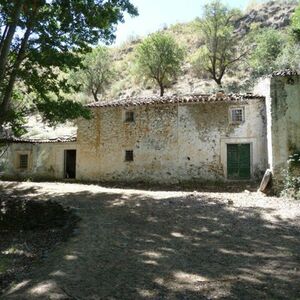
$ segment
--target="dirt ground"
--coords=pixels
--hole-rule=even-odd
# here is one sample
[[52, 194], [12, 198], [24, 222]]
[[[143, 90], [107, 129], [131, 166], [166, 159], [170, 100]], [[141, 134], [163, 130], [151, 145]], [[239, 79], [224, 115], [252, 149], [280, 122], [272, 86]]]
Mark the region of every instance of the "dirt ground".
[[48, 199], [54, 200], [75, 210], [81, 220], [72, 237], [57, 246], [44, 257], [17, 276], [14, 283], [2, 291], [2, 299], [184, 299], [300, 299], [300, 202], [269, 197], [253, 192], [204, 192], [154, 191], [110, 188], [93, 185], [54, 183], [24, 183], [0, 182], [0, 193], [12, 192], [41, 201]]

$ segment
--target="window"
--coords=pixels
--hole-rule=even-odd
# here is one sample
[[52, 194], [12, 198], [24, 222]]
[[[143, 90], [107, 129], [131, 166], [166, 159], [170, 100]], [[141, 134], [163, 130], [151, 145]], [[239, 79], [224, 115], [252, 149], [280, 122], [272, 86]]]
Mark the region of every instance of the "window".
[[125, 153], [125, 161], [129, 162], [134, 160], [133, 154], [133, 150], [126, 150]]
[[19, 163], [20, 169], [28, 169], [28, 154], [21, 154], [19, 157]]
[[126, 111], [125, 114], [125, 122], [134, 122], [134, 112], [132, 111]]
[[242, 123], [244, 120], [244, 109], [242, 108], [231, 108], [230, 111], [230, 118], [232, 123]]

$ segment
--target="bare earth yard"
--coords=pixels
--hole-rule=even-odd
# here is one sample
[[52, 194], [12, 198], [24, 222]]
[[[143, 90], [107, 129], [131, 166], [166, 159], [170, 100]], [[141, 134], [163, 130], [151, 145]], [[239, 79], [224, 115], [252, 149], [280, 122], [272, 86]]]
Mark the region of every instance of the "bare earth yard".
[[4, 193], [8, 190], [41, 201], [49, 199], [57, 201], [74, 209], [81, 219], [74, 235], [66, 241], [61, 243], [27, 270], [18, 275], [14, 283], [2, 291], [2, 299], [164, 299], [300, 299], [300, 202], [268, 197], [253, 192], [225, 193], [163, 191], [152, 191], [108, 188], [92, 185], [53, 183], [24, 183], [0, 182], [0, 193]]

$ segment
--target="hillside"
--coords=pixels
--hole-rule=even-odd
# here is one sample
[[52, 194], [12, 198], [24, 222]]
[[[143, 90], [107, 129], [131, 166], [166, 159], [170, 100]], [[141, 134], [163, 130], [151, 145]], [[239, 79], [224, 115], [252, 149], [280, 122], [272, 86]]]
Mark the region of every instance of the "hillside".
[[[165, 32], [173, 36], [187, 51], [187, 57], [183, 69], [183, 74], [174, 82], [170, 88], [166, 90], [166, 94], [179, 94], [203, 92], [212, 92], [218, 88], [211, 79], [200, 79], [196, 78], [191, 69], [189, 61], [194, 52], [201, 46], [201, 40], [198, 31], [199, 20], [197, 19], [188, 23], [183, 23], [175, 24], [167, 28], [161, 29]], [[152, 95], [158, 93], [158, 89], [151, 83], [138, 82], [133, 73], [134, 66], [133, 61], [135, 48], [141, 41], [140, 37], [136, 39], [132, 39], [121, 46], [113, 49], [114, 56], [116, 63], [119, 76], [117, 80], [112, 86], [105, 98], [116, 98], [126, 96]], [[249, 33], [252, 26], [263, 28], [274, 28], [280, 30], [284, 30], [289, 24], [291, 15], [297, 5], [297, 1], [270, 1], [266, 3], [261, 4], [247, 10], [235, 23], [235, 32], [240, 38], [244, 37]], [[252, 86], [247, 86], [249, 77], [247, 67], [240, 63], [233, 71], [225, 76], [223, 82], [225, 91], [248, 91]]]

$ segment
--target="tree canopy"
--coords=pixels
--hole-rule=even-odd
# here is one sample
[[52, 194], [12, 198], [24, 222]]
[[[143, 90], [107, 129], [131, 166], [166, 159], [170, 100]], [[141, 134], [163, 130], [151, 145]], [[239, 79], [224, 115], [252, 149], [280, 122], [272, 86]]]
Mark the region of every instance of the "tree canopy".
[[79, 70], [72, 74], [71, 79], [76, 85], [80, 86], [82, 91], [89, 95], [92, 94], [95, 101], [100, 101], [99, 95], [102, 96], [110, 85], [115, 76], [115, 73], [112, 61], [113, 61], [112, 55], [110, 53], [108, 48], [103, 46], [99, 46], [91, 51], [85, 55], [82, 60], [82, 66]]
[[176, 78], [179, 73], [180, 73], [184, 58], [184, 49], [178, 45], [172, 36], [159, 32], [151, 35], [147, 38], [138, 46], [137, 51], [137, 59], [138, 75], [140, 75], [147, 79], [155, 81], [158, 85], [160, 89], [160, 96], [164, 96], [164, 91], [165, 89], [172, 79]]
[[133, 16], [137, 14], [136, 8], [127, 0], [111, 0], [107, 1], [93, 0], [88, 1], [80, 0], [9, 0], [0, 2], [0, 22], [1, 26], [0, 49], [0, 127], [6, 124], [11, 125], [17, 134], [20, 127], [22, 118], [28, 111], [29, 107], [24, 103], [30, 99], [31, 108], [37, 109], [41, 112], [45, 119], [51, 122], [56, 122], [81, 116], [88, 117], [88, 111], [79, 104], [65, 97], [73, 88], [65, 77], [59, 75], [76, 67], [80, 64], [80, 54], [90, 51], [92, 45], [96, 45], [99, 41], [110, 42], [114, 39], [115, 26], [119, 21], [123, 21], [125, 11]]
[[259, 30], [255, 35], [254, 39], [255, 47], [251, 54], [249, 58], [249, 64], [252, 69], [252, 76], [257, 77], [267, 74], [269, 74], [278, 69], [279, 65], [277, 59], [281, 55], [286, 38], [280, 31], [270, 28], [269, 29]]
[[197, 75], [203, 75], [203, 73], [208, 73], [217, 84], [221, 86], [223, 77], [227, 69], [246, 55], [247, 51], [242, 51], [237, 49], [238, 39], [234, 32], [233, 22], [240, 14], [239, 10], [230, 9], [218, 0], [209, 3], [204, 6], [204, 13], [203, 17], [200, 21], [200, 29], [201, 39], [203, 40], [203, 44], [193, 58], [192, 61], [193, 68]]

